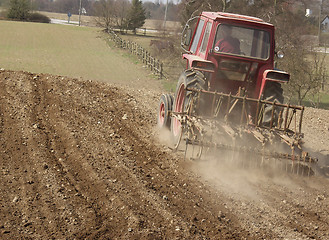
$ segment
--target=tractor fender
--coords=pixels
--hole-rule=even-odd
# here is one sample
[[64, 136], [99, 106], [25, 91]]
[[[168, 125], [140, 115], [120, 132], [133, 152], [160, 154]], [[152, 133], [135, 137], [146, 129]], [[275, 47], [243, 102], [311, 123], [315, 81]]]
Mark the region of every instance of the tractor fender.
[[276, 82], [285, 83], [289, 82], [290, 76], [290, 74], [286, 72], [278, 70], [265, 70], [263, 74], [263, 77], [259, 94], [259, 98], [261, 97], [264, 91], [265, 86], [267, 81], [271, 81]]
[[193, 55], [189, 54], [183, 54], [183, 59], [186, 59], [187, 61], [187, 67], [188, 69], [192, 69], [203, 72], [207, 72], [214, 73], [215, 71], [215, 66], [213, 62], [206, 60], [198, 56]]

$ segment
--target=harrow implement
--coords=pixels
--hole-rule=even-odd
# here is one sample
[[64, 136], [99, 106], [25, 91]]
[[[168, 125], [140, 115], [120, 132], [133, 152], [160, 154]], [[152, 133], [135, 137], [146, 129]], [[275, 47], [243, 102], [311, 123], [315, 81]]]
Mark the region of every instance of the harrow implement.
[[[303, 135], [301, 131], [304, 107], [250, 98], [243, 96], [244, 92], [240, 90], [238, 95], [234, 95], [191, 88], [186, 88], [182, 110], [182, 112], [169, 111], [172, 119], [172, 131], [178, 135], [177, 140], [174, 145], [174, 149], [177, 150], [183, 141], [185, 144], [185, 155], [189, 145], [199, 147], [195, 158], [201, 158], [202, 153], [211, 149], [220, 149], [234, 153], [241, 152], [248, 154], [255, 154], [261, 156], [262, 162], [266, 159], [271, 159], [290, 160], [290, 163], [286, 162], [286, 171], [289, 165], [292, 172], [305, 175], [305, 168], [306, 166], [308, 175], [312, 174], [311, 166], [317, 162], [317, 159], [310, 156], [307, 152], [303, 151], [302, 142]], [[270, 106], [273, 110], [265, 116], [264, 108]], [[269, 117], [265, 123], [262, 119]], [[279, 111], [278, 117], [274, 112]], [[203, 104], [207, 102], [207, 107]]]

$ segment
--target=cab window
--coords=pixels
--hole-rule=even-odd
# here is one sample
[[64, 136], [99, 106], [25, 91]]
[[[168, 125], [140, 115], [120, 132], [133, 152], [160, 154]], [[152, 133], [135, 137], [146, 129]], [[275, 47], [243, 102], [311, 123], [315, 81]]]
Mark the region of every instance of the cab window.
[[204, 34], [202, 43], [200, 52], [205, 53], [208, 43], [209, 36], [210, 34], [211, 26], [212, 26], [211, 22], [208, 22], [206, 26], [205, 32]]
[[204, 24], [205, 21], [201, 19], [199, 22], [195, 35], [193, 39], [193, 40], [190, 50], [193, 53], [195, 53], [198, 45], [199, 41], [202, 31]]
[[269, 58], [270, 50], [270, 33], [266, 31], [262, 30], [231, 25], [227, 24], [222, 24], [218, 26], [216, 37], [214, 44], [214, 52], [251, 57], [260, 59], [265, 60]]

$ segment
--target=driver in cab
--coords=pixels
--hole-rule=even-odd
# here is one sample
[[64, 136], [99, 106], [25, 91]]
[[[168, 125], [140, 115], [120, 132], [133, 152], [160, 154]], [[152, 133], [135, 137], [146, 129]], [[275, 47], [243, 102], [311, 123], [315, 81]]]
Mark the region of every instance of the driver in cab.
[[221, 25], [219, 28], [219, 39], [215, 45], [215, 46], [214, 50], [217, 52], [229, 53], [236, 54], [240, 54], [241, 50], [240, 49], [240, 43], [238, 39], [233, 37], [232, 36], [232, 27], [227, 25]]

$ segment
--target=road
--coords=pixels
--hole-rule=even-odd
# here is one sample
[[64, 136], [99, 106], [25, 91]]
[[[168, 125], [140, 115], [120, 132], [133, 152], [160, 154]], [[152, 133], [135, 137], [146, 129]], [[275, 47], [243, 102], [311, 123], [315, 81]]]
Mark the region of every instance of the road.
[[57, 24], [72, 25], [79, 25], [79, 22], [77, 21], [72, 21], [57, 19], [51, 19], [51, 23], [53, 24]]

